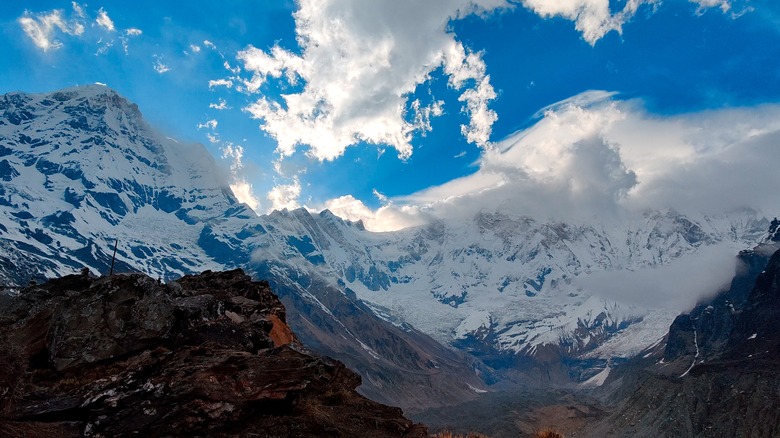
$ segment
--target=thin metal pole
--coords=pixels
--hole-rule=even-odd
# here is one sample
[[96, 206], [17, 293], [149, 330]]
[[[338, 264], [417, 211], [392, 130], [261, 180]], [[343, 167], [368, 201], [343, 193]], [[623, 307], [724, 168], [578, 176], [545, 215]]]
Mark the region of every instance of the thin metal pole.
[[117, 250], [118, 243], [118, 239], [116, 239], [115, 243], [115, 247], [114, 247], [112, 259], [109, 275], [110, 277], [113, 273], [114, 269], [115, 258]]

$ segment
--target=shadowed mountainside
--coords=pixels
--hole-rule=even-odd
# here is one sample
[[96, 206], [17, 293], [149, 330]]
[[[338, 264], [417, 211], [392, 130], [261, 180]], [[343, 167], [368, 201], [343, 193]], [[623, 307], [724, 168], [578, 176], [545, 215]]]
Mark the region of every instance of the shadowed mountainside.
[[780, 306], [780, 255], [777, 239], [773, 239], [755, 249], [739, 254], [744, 270], [732, 280], [730, 289], [699, 305], [690, 312], [679, 316], [671, 326], [665, 342], [648, 349], [606, 382], [604, 389], [615, 406], [611, 415], [576, 436], [695, 437], [780, 437]]

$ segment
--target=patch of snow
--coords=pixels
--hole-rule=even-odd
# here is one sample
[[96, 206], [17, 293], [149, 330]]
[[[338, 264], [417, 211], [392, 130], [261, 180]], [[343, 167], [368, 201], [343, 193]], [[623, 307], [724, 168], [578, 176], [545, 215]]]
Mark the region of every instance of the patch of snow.
[[694, 328], [694, 342], [696, 350], [694, 358], [690, 367], [679, 377], [682, 378], [688, 375], [688, 374], [695, 365], [696, 363], [696, 359], [698, 358], [699, 354], [699, 348], [697, 338], [697, 331], [695, 327]]
[[475, 387], [470, 384], [467, 383], [467, 385], [470, 389], [476, 393], [483, 394], [481, 393], [485, 393], [489, 392], [487, 390], [483, 390]]
[[603, 370], [586, 381], [582, 383], [582, 386], [587, 387], [598, 387], [603, 385], [609, 375], [611, 371], [611, 368], [608, 364]]

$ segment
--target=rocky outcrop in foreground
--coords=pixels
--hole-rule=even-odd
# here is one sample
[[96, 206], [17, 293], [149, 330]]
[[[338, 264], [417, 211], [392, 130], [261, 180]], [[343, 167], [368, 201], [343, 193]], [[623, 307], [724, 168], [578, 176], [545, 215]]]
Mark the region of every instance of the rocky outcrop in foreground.
[[361, 378], [337, 361], [307, 352], [287, 326], [284, 307], [265, 282], [254, 282], [240, 270], [219, 273], [207, 272], [164, 284], [139, 273], [96, 278], [85, 275], [71, 275], [22, 290], [17, 296], [0, 294], [0, 436], [256, 436], [260, 437], [359, 436], [426, 436], [426, 429], [404, 418], [401, 410], [373, 402], [355, 393]]

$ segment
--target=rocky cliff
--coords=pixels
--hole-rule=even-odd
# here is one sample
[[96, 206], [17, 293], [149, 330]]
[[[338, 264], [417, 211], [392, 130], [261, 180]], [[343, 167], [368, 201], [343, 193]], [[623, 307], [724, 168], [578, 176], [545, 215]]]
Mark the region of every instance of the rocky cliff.
[[299, 342], [286, 323], [285, 308], [265, 282], [254, 282], [240, 270], [216, 273], [208, 271], [163, 284], [140, 273], [97, 278], [84, 273], [29, 286], [16, 295], [0, 294], [0, 436], [334, 436], [426, 436], [425, 428], [404, 418], [400, 409], [388, 407], [369, 400], [355, 392], [362, 379], [337, 361], [311, 353]]
[[613, 414], [577, 436], [696, 437], [780, 437], [780, 253], [777, 242], [773, 238], [754, 249], [740, 253], [741, 273], [735, 277], [729, 289], [680, 316], [674, 321], [664, 342], [650, 348], [609, 379], [604, 388], [615, 407]]

